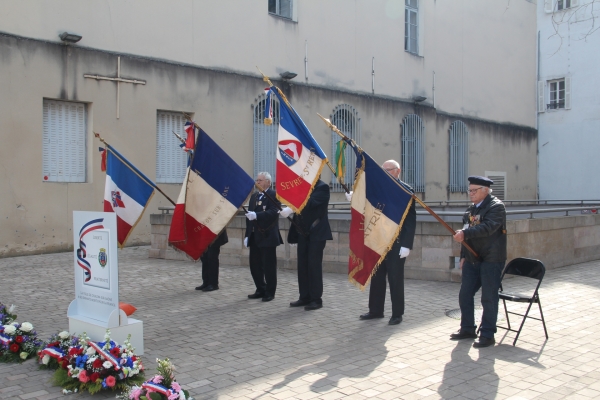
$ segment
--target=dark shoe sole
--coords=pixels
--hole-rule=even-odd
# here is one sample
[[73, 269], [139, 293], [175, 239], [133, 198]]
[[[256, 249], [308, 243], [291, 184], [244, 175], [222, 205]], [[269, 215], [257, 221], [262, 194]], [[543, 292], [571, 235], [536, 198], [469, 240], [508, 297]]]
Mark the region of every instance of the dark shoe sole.
[[307, 311], [316, 310], [322, 308], [322, 304], [317, 304], [319, 305], [308, 305], [303, 308]]
[[267, 297], [263, 297], [262, 300], [264, 302], [268, 302], [273, 300], [274, 298], [273, 296], [269, 296]]
[[304, 301], [297, 300], [299, 301], [292, 302], [290, 303], [290, 307], [298, 307], [305, 306], [311, 303], [310, 302]]
[[360, 315], [359, 318], [360, 320], [364, 320], [379, 319], [384, 318], [384, 315], [383, 315], [363, 314], [364, 315]]

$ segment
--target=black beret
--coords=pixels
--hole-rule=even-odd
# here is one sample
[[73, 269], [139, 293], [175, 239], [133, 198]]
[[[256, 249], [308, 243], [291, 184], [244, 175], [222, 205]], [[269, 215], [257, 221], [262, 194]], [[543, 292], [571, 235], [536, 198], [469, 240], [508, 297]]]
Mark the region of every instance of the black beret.
[[487, 187], [490, 187], [494, 182], [490, 179], [486, 177], [480, 176], [470, 176], [469, 175], [468, 180], [470, 184], [479, 185]]

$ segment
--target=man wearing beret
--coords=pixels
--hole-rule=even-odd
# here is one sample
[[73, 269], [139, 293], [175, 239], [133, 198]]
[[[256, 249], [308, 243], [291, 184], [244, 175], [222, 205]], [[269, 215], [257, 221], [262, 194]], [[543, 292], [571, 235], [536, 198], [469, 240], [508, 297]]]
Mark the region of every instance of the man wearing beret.
[[501, 281], [501, 275], [507, 257], [506, 214], [504, 203], [496, 197], [491, 195], [493, 181], [485, 177], [479, 176], [470, 176], [468, 193], [473, 204], [468, 208], [463, 217], [463, 229], [457, 231], [453, 237], [456, 242], [467, 244], [477, 253], [477, 257], [461, 245], [460, 264], [462, 271], [462, 281], [459, 296], [459, 303], [461, 311], [461, 327], [459, 331], [450, 335], [451, 340], [472, 339], [477, 338], [474, 314], [474, 297], [478, 290], [482, 290], [481, 300], [483, 312], [479, 339], [474, 342], [473, 347], [479, 348], [491, 346], [495, 343], [494, 336], [496, 329], [499, 299], [498, 293]]

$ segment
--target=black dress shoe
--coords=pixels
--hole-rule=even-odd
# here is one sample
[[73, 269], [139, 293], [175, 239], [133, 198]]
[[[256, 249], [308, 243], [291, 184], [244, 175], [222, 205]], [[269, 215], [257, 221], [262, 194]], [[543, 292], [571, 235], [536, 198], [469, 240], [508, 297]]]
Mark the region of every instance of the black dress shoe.
[[379, 318], [383, 318], [385, 316], [382, 314], [374, 314], [370, 312], [360, 315], [359, 319], [363, 320], [367, 320]]
[[263, 303], [264, 302], [268, 302], [273, 300], [274, 298], [274, 296], [266, 296], [262, 298]]
[[218, 286], [208, 285], [203, 289], [202, 290], [202, 291], [207, 292], [217, 290], [220, 288]]
[[396, 325], [401, 323], [402, 321], [402, 316], [392, 316], [389, 321], [388, 324], [391, 325]]
[[195, 288], [195, 290], [202, 290], [208, 285], [204, 283], [203, 284]]
[[311, 302], [303, 308], [307, 311], [314, 310], [316, 310], [322, 308], [322, 304], [315, 301], [314, 301], [312, 302]]
[[290, 307], [297, 307], [304, 306], [310, 303], [309, 301], [303, 300], [298, 300], [290, 303]]
[[450, 340], [472, 339], [477, 339], [477, 334], [474, 329], [461, 329], [455, 333], [450, 334]]
[[246, 296], [250, 299], [254, 299], [263, 298], [264, 296], [265, 295], [257, 292], [253, 294]]
[[492, 346], [495, 344], [495, 340], [492, 336], [492, 338], [484, 337], [480, 336], [479, 339], [474, 342], [473, 345], [474, 348], [482, 348]]

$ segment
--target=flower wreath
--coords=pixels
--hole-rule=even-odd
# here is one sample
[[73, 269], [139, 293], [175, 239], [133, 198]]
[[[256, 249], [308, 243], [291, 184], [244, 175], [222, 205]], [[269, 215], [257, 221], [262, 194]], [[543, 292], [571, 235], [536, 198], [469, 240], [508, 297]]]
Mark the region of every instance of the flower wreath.
[[131, 386], [144, 382], [143, 366], [139, 357], [134, 354], [134, 349], [130, 343], [130, 336], [125, 340], [122, 347], [110, 339], [110, 330], [107, 330], [103, 342], [93, 342], [84, 332], [74, 344], [70, 346], [64, 356], [64, 360], [60, 362], [61, 367], [54, 372], [53, 383], [67, 390], [78, 391], [88, 391], [91, 395], [103, 389], [120, 390], [126, 390]]
[[50, 369], [55, 370], [59, 368], [64, 368], [65, 370], [68, 366], [68, 360], [67, 356], [69, 352], [69, 347], [78, 345], [79, 338], [66, 331], [63, 331], [51, 336], [44, 348], [38, 352], [39, 369]]
[[174, 378], [175, 367], [168, 358], [163, 360], [157, 359], [157, 368], [158, 374], [151, 379], [145, 382], [140, 386], [131, 387], [116, 398], [124, 400], [192, 400], [187, 391], [181, 388]]
[[0, 362], [22, 362], [27, 359], [36, 354], [38, 350], [42, 345], [42, 341], [38, 340], [36, 331], [31, 323], [27, 322], [20, 324], [15, 321], [8, 324], [0, 326]]

